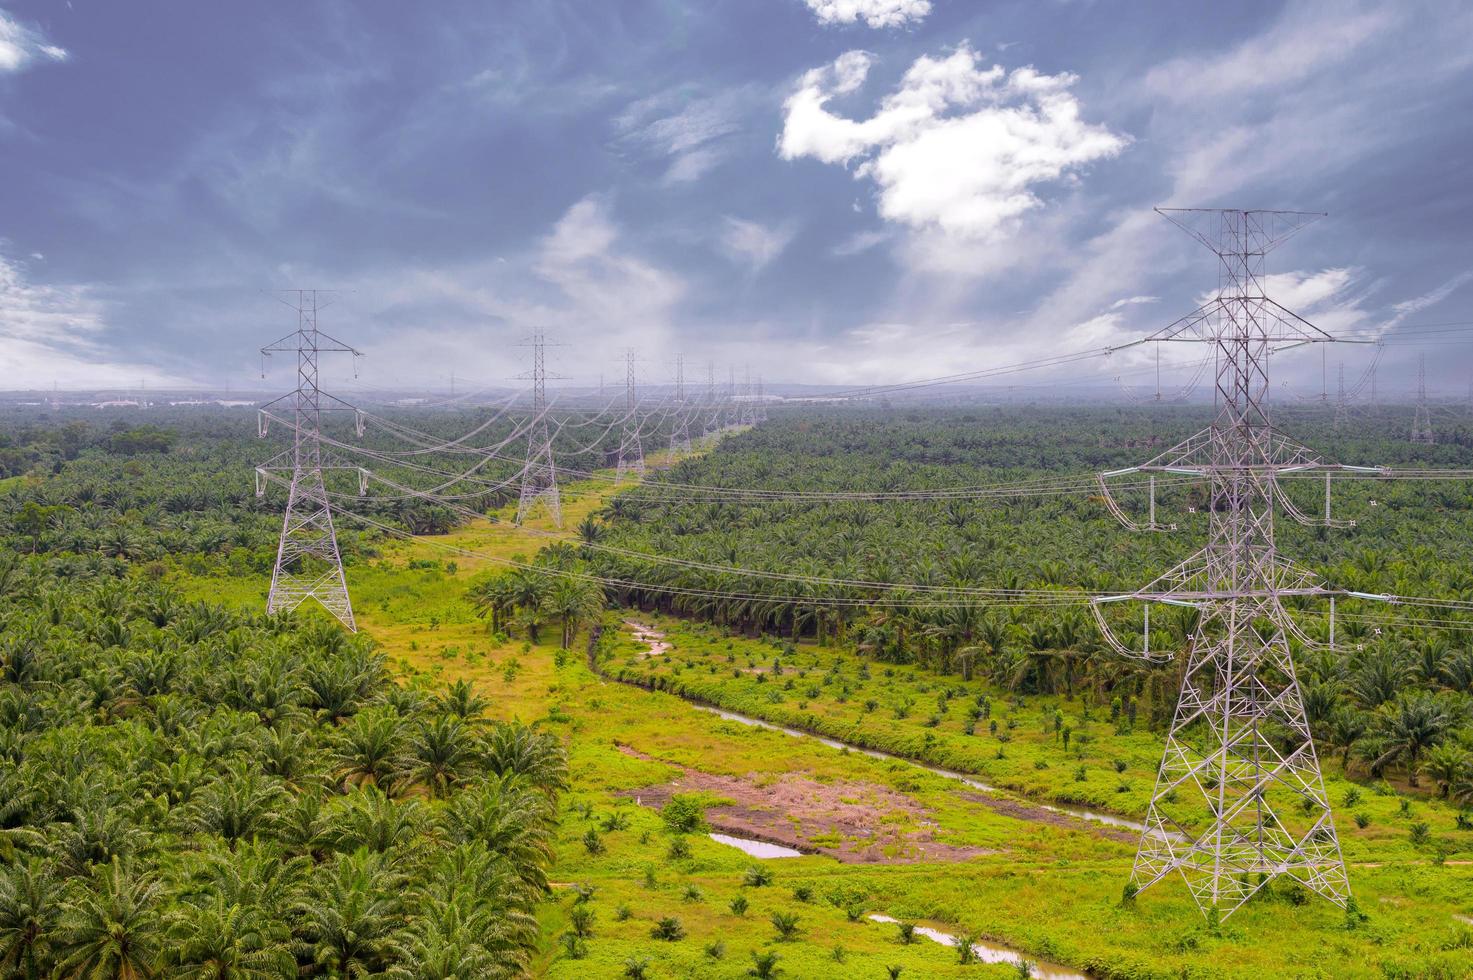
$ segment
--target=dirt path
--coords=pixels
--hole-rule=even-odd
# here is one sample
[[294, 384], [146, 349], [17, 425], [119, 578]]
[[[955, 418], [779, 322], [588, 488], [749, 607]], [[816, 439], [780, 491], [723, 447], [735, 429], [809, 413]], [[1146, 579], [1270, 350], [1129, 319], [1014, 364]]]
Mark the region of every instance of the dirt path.
[[717, 832], [783, 845], [808, 854], [822, 854], [846, 863], [904, 864], [922, 862], [956, 862], [998, 852], [937, 842], [929, 811], [908, 796], [877, 784], [855, 781], [822, 782], [788, 774], [779, 779], [752, 774], [742, 777], [713, 774], [653, 757], [622, 744], [618, 750], [628, 756], [672, 766], [681, 772], [676, 779], [619, 794], [644, 806], [660, 808], [676, 794], [703, 792], [730, 801], [707, 808], [706, 822]]

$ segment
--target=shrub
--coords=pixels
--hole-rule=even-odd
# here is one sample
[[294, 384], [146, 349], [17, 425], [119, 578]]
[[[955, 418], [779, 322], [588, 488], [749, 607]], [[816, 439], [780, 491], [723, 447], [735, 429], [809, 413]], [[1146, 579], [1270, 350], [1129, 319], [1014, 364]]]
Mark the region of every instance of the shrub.
[[587, 938], [592, 936], [593, 924], [596, 914], [593, 909], [585, 905], [575, 905], [570, 912], [570, 923], [574, 934], [580, 938]]
[[764, 887], [772, 884], [773, 874], [770, 869], [759, 865], [750, 865], [744, 873], [744, 885], [751, 887]]
[[688, 794], [676, 794], [660, 809], [661, 816], [668, 828], [676, 833], [692, 833], [705, 830], [705, 801], [701, 796]]
[[737, 916], [744, 916], [749, 907], [748, 899], [742, 895], [737, 895], [730, 900], [729, 904], [729, 908], [732, 913]]
[[771, 912], [769, 917], [780, 941], [791, 941], [799, 931], [798, 926], [799, 918], [796, 914], [778, 910]]
[[651, 938], [667, 941], [676, 941], [685, 937], [685, 929], [678, 918], [666, 916], [660, 919], [651, 929]]
[[915, 923], [903, 921], [897, 923], [898, 934], [898, 938], [901, 944], [906, 945], [914, 944], [915, 939], [915, 931], [916, 927]]
[[628, 980], [646, 980], [650, 962], [647, 957], [630, 957], [625, 960], [624, 967], [624, 977]]
[[583, 836], [582, 841], [588, 854], [592, 856], [596, 856], [602, 854], [606, 849], [601, 837], [596, 829], [590, 827]]

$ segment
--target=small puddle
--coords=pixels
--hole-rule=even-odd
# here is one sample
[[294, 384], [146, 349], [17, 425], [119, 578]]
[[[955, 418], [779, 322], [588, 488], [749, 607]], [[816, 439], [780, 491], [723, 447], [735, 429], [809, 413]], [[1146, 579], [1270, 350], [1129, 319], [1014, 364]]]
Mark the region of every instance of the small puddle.
[[719, 843], [734, 847], [755, 858], [764, 859], [773, 859], [803, 857], [802, 852], [792, 848], [768, 842], [738, 837], [720, 833], [709, 833], [709, 838]]
[[[1030, 976], [1039, 980], [1090, 980], [1089, 976], [1058, 964], [1031, 958], [1009, 947], [986, 940], [975, 941], [972, 948], [979, 961], [984, 963], [1016, 965], [1027, 962], [1031, 970]], [[949, 947], [957, 946], [957, 938], [953, 935], [934, 928], [916, 925], [915, 933], [933, 941]], [[879, 914], [869, 914], [866, 918], [877, 923], [898, 924], [899, 919]]]

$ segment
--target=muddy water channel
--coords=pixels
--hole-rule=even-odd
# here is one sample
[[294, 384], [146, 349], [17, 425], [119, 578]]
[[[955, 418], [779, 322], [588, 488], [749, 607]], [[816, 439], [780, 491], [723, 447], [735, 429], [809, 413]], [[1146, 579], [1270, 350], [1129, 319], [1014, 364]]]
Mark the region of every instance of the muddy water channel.
[[[978, 940], [973, 943], [972, 949], [978, 960], [983, 963], [1017, 965], [1027, 962], [1031, 970], [1030, 976], [1039, 980], [1090, 980], [1087, 974], [1081, 973], [1064, 966], [1046, 961], [1030, 959], [1011, 948], [984, 940]], [[955, 947], [958, 941], [955, 936], [940, 930], [922, 925], [916, 925], [915, 934], [950, 947]], [[898, 924], [898, 919], [878, 914], [870, 914], [866, 918], [877, 923]]]

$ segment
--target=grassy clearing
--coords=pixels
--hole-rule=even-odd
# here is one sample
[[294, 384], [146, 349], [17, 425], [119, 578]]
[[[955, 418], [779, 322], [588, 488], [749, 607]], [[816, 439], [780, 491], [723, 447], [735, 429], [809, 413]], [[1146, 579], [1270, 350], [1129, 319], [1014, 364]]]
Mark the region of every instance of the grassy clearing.
[[[1332, 906], [1285, 889], [1250, 904], [1219, 930], [1207, 927], [1180, 886], [1165, 884], [1123, 908], [1119, 901], [1134, 847], [1083, 825], [1059, 826], [1012, 818], [968, 797], [956, 783], [902, 762], [886, 762], [722, 720], [672, 695], [605, 681], [588, 669], [581, 651], [489, 635], [462, 596], [480, 566], [426, 541], [386, 544], [380, 557], [354, 566], [351, 583], [360, 620], [408, 683], [437, 685], [464, 678], [492, 700], [494, 716], [539, 719], [568, 738], [573, 783], [550, 878], [559, 884], [541, 916], [547, 936], [538, 969], [549, 978], [618, 977], [630, 960], [648, 959], [650, 977], [735, 977], [754, 967], [753, 954], [777, 953], [785, 977], [883, 977], [893, 964], [907, 977], [1011, 976], [1010, 966], [961, 966], [954, 951], [933, 943], [901, 944], [896, 927], [852, 920], [845, 907], [972, 931], [1041, 957], [1110, 977], [1241, 976], [1360, 977], [1469, 975], [1470, 930], [1453, 915], [1473, 915], [1473, 868], [1451, 863], [1438, 867], [1408, 839], [1412, 822], [1425, 821], [1460, 854], [1470, 846], [1447, 807], [1417, 799], [1403, 816], [1400, 796], [1364, 788], [1354, 808], [1372, 818], [1364, 830], [1340, 819], [1357, 898], [1368, 919], [1352, 921]], [[607, 666], [702, 685], [702, 695], [763, 718], [873, 736], [874, 744], [984, 774], [987, 780], [1050, 800], [1080, 800], [1131, 815], [1142, 811], [1160, 742], [1144, 731], [1116, 735], [1105, 711], [1085, 720], [1082, 704], [1030, 698], [1017, 707], [979, 683], [929, 677], [909, 667], [860, 679], [859, 662], [832, 650], [800, 647], [788, 654], [761, 640], [725, 637], [708, 628], [661, 620], [675, 648], [661, 663], [645, 663], [627, 628], [605, 643]], [[992, 851], [963, 863], [845, 864], [820, 856], [765, 862], [773, 883], [755, 887], [744, 882], [753, 860], [700, 834], [672, 835], [656, 812], [623, 795], [675, 778], [678, 765], [759, 783], [793, 777], [878, 786], [903, 795], [923, 813], [897, 819], [902, 832], [925, 827], [940, 841]], [[507, 558], [531, 555], [543, 539], [487, 523], [468, 527], [439, 541]], [[265, 601], [260, 579], [178, 576], [183, 591], [248, 603]], [[984, 692], [1009, 741], [1003, 744], [984, 725], [965, 736], [965, 708]], [[591, 887], [591, 935], [568, 948], [560, 938], [575, 927], [576, 886]], [[1056, 709], [1075, 732], [1089, 733], [1081, 760], [1053, 729]], [[836, 664], [851, 693], [841, 702], [821, 680]], [[678, 919], [683, 938], [663, 941], [650, 935], [663, 919]], [[780, 940], [772, 914], [798, 916], [796, 938]], [[570, 503], [565, 526], [597, 505], [592, 493]], [[946, 687], [962, 689], [932, 726], [937, 694]], [[1339, 803], [1352, 784], [1332, 776], [1331, 795]], [[914, 702], [904, 718], [894, 710], [909, 697]], [[770, 667], [781, 656], [782, 680]]]

